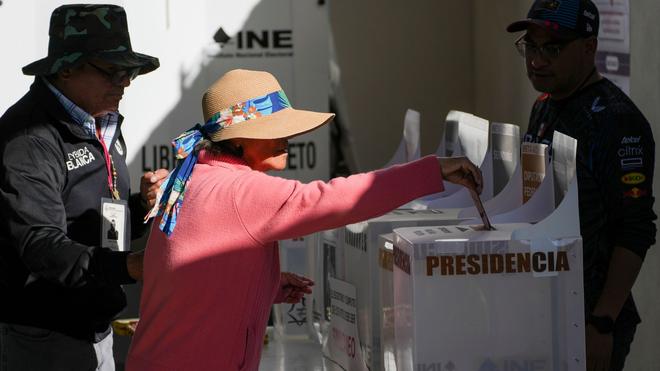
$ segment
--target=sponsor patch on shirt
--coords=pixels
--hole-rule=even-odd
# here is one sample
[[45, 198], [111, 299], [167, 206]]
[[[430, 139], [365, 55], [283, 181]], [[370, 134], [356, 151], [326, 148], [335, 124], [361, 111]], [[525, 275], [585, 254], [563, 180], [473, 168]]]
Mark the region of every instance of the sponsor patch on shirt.
[[636, 199], [647, 195], [648, 194], [648, 190], [635, 187], [623, 193], [623, 198], [631, 198]]
[[632, 172], [622, 176], [621, 179], [622, 183], [629, 185], [634, 185], [642, 183], [646, 180], [646, 178], [644, 174], [637, 172]]
[[85, 146], [84, 148], [77, 149], [67, 154], [67, 158], [66, 163], [68, 172], [89, 164], [95, 160], [93, 153]]
[[643, 158], [641, 157], [632, 157], [630, 158], [624, 158], [620, 160], [621, 168], [625, 170], [639, 168], [643, 167]]
[[643, 156], [643, 147], [641, 146], [627, 146], [627, 145], [619, 148], [617, 152], [619, 158], [626, 158], [636, 156]]
[[641, 138], [641, 136], [626, 136], [628, 137], [623, 137], [621, 141], [621, 144], [636, 144], [640, 142]]

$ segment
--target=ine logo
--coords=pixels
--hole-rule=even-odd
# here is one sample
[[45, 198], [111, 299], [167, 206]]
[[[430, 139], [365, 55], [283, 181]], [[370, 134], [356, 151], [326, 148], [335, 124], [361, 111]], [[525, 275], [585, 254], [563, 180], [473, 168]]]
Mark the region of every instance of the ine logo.
[[289, 57], [293, 56], [293, 33], [291, 29], [242, 30], [234, 36], [228, 35], [221, 26], [213, 36], [213, 39], [221, 49], [220, 53], [214, 56], [223, 58], [244, 57]]

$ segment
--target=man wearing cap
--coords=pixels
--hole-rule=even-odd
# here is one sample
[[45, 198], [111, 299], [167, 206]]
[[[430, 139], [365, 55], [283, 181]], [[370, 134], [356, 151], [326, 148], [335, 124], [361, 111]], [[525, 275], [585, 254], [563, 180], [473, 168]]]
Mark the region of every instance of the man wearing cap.
[[542, 93], [533, 106], [525, 141], [551, 144], [554, 129], [578, 139], [577, 170], [581, 232], [583, 238], [587, 370], [622, 370], [640, 319], [631, 294], [631, 289], [639, 272], [647, 250], [655, 241], [656, 226], [652, 192], [655, 145], [649, 123], [631, 100], [616, 86], [597, 72], [595, 64], [600, 12], [590, 0], [538, 0], [533, 3], [526, 19], [510, 24], [506, 30], [510, 32], [526, 31], [514, 44], [525, 60], [528, 77], [535, 89]]
[[[132, 51], [125, 12], [122, 7], [111, 5], [66, 5], [53, 10], [50, 23], [48, 56], [24, 67], [23, 74], [36, 76], [29, 91], [0, 118], [0, 294], [0, 370], [114, 370], [110, 322], [125, 308], [126, 298], [121, 286], [142, 278], [142, 253], [130, 253], [130, 238], [144, 232], [142, 218], [155, 202], [155, 192], [168, 172], [164, 169], [141, 177], [140, 194], [130, 195], [125, 143], [121, 131], [122, 116], [117, 112], [124, 90], [136, 76], [153, 71], [159, 66], [158, 59]], [[114, 219], [117, 239], [108, 239], [106, 232]]]

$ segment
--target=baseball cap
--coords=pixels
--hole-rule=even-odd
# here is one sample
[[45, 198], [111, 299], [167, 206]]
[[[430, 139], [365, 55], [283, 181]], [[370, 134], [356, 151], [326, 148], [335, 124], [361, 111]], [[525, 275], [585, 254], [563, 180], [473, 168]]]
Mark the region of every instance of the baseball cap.
[[526, 19], [511, 23], [507, 28], [507, 32], [519, 32], [527, 29], [531, 23], [547, 28], [560, 36], [569, 37], [583, 37], [598, 36], [599, 24], [599, 13], [595, 4], [590, 0], [535, 0], [527, 15]]

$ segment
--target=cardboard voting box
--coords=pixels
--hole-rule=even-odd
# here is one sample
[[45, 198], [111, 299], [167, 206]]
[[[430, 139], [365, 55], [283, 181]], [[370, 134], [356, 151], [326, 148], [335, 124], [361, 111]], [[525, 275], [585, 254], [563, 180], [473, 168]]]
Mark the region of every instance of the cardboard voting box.
[[[284, 303], [273, 305], [273, 323], [276, 335], [280, 337], [293, 338], [309, 338], [313, 332], [309, 330], [312, 325], [307, 308], [311, 303], [309, 303], [310, 295], [306, 295], [299, 303], [293, 304]], [[280, 265], [281, 272], [290, 272], [305, 276], [309, 276], [308, 262], [308, 256], [312, 253], [308, 247], [310, 236], [299, 238], [279, 241]]]
[[[489, 138], [489, 121], [466, 112], [451, 110], [446, 116], [443, 134], [435, 154], [441, 157], [452, 157], [465, 156], [472, 162], [482, 168], [486, 160]], [[405, 208], [421, 209], [432, 208], [459, 208], [471, 205], [465, 201], [470, 198], [465, 198], [461, 186], [444, 181], [444, 191], [436, 194], [430, 195], [419, 200], [420, 202], [411, 202]], [[492, 183], [486, 182], [483, 193], [486, 199], [492, 198]], [[441, 205], [428, 206], [433, 201], [442, 198], [449, 198]], [[485, 176], [489, 178], [491, 167], [487, 166], [483, 171], [488, 172]]]
[[382, 370], [383, 354], [381, 346], [381, 320], [383, 309], [380, 305], [380, 297], [381, 289], [379, 279], [379, 264], [380, 252], [378, 239], [381, 234], [391, 233], [394, 228], [409, 226], [452, 225], [465, 220], [458, 217], [459, 209], [435, 210], [417, 210], [399, 209], [370, 220], [345, 226], [339, 230], [337, 246], [345, 260], [344, 281], [354, 286], [356, 290], [357, 312], [357, 323], [359, 342], [363, 354], [362, 358], [371, 370]]
[[[484, 181], [481, 199], [486, 202], [485, 207], [498, 213], [515, 209], [522, 204], [521, 200], [513, 195], [521, 192], [520, 157], [520, 131], [518, 126], [505, 123], [490, 123], [486, 120], [476, 116], [456, 111], [451, 111], [446, 122], [446, 135], [443, 139], [441, 148], [448, 146], [454, 150], [438, 149], [441, 154], [449, 156], [456, 156], [463, 155], [467, 157], [480, 168]], [[467, 190], [457, 185], [445, 182], [445, 191], [410, 202], [406, 207], [414, 209], [422, 209], [469, 208], [473, 205], [472, 200]], [[461, 216], [472, 217], [479, 215], [475, 212], [465, 210], [470, 213]], [[456, 139], [451, 138], [452, 132], [456, 132]], [[457, 142], [452, 144], [453, 139]]]
[[[309, 277], [315, 281], [312, 295], [308, 297], [307, 313], [310, 320], [310, 331], [312, 337], [323, 343], [327, 339], [331, 302], [328, 282], [329, 278], [344, 279], [345, 262], [343, 256], [343, 249], [337, 249], [337, 240], [338, 230], [331, 230], [313, 234], [307, 237], [308, 257], [307, 265]], [[391, 158], [383, 167], [387, 167], [412, 161], [420, 158], [420, 113], [409, 108], [405, 113], [401, 140], [397, 149]]]
[[[523, 149], [542, 158], [546, 175], [528, 202], [516, 210], [493, 217], [497, 230], [490, 231], [465, 225], [394, 229], [394, 257], [395, 358], [398, 371], [415, 370], [581, 370], [585, 369], [582, 243], [579, 226], [577, 180], [575, 174], [577, 140], [555, 131], [553, 138], [553, 155], [551, 163], [547, 161], [547, 148]], [[546, 200], [553, 201], [558, 207], [552, 212]], [[532, 221], [541, 221], [534, 224], [503, 224]], [[536, 173], [544, 172], [537, 166]]]
[[582, 244], [579, 236], [571, 236], [549, 239], [544, 237], [516, 240], [514, 231], [530, 229], [526, 224], [499, 224], [494, 231], [485, 231], [473, 226], [420, 227], [395, 229], [393, 282], [395, 319], [396, 361], [398, 371], [441, 370], [581, 370], [585, 367], [582, 269]]
[[340, 252], [337, 251], [337, 242], [338, 230], [334, 229], [313, 234], [307, 237], [308, 261], [308, 277], [314, 280], [315, 284], [310, 295], [306, 295], [307, 305], [307, 318], [309, 318], [310, 327], [309, 325], [310, 336], [313, 340], [323, 343], [327, 340], [329, 327], [330, 315], [330, 289], [328, 281], [332, 278], [343, 278], [344, 274], [344, 260]]
[[383, 168], [412, 161], [420, 158], [421, 149], [420, 136], [420, 126], [421, 116], [419, 112], [411, 109], [408, 109], [405, 114], [404, 120], [402, 137], [398, 147], [391, 159], [386, 164]]

